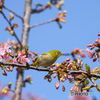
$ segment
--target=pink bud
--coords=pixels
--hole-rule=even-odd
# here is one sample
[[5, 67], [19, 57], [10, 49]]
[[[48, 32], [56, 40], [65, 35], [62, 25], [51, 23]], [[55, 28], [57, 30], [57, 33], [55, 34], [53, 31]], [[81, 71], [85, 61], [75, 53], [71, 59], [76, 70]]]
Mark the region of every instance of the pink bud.
[[33, 64], [35, 61], [35, 59], [33, 57], [32, 60]]
[[14, 67], [10, 66], [10, 70], [12, 73], [13, 69], [13, 68]]
[[16, 66], [16, 71], [19, 72], [19, 68], [17, 67]]
[[13, 63], [16, 63], [16, 58], [14, 58], [13, 61]]
[[81, 53], [81, 57], [85, 57], [85, 54], [83, 53]]
[[46, 79], [48, 78], [48, 75], [47, 75], [43, 78]]
[[100, 36], [100, 33], [97, 35]]
[[6, 74], [5, 70], [3, 70], [2, 74], [6, 76], [7, 76], [7, 72]]
[[70, 58], [67, 58], [66, 61], [70, 61]]
[[94, 58], [93, 61], [94, 62], [98, 59], [96, 58]]
[[18, 53], [18, 57], [21, 57], [23, 55], [20, 53]]
[[6, 27], [5, 30], [9, 31], [12, 30], [8, 27]]
[[98, 43], [98, 39], [97, 40], [96, 38], [95, 43]]
[[68, 75], [68, 79], [71, 79], [71, 77], [72, 76]]
[[58, 89], [60, 85], [60, 82], [59, 82], [55, 84], [56, 89]]
[[7, 66], [6, 71], [8, 71], [9, 73], [10, 70]]
[[14, 28], [17, 28], [18, 26], [17, 22], [16, 24], [15, 22], [13, 25]]
[[38, 56], [37, 52], [34, 52], [32, 53], [36, 56]]
[[88, 44], [87, 47], [89, 47], [93, 46], [93, 44]]
[[62, 78], [62, 82], [65, 82], [65, 78]]
[[55, 73], [53, 76], [53, 78], [56, 78], [57, 74]]
[[65, 92], [65, 89], [64, 84], [62, 88], [63, 92]]
[[51, 82], [52, 81], [51, 76], [49, 79], [48, 77], [48, 82]]
[[75, 77], [76, 75], [77, 74], [72, 74], [72, 77]]

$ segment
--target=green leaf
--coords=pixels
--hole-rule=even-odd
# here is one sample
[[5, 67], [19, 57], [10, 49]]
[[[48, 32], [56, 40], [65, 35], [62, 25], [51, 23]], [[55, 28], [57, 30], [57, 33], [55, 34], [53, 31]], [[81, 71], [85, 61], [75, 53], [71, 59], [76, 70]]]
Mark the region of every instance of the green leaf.
[[89, 65], [85, 64], [86, 70], [86, 71], [88, 74], [89, 76], [90, 74], [90, 69]]

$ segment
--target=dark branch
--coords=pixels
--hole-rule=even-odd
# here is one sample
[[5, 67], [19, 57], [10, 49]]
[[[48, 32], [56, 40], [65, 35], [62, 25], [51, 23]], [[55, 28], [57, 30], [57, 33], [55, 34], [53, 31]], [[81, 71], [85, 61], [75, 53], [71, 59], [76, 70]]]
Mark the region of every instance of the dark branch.
[[48, 5], [45, 5], [43, 6], [39, 9], [33, 9], [31, 13], [38, 13], [44, 11], [47, 7], [48, 9]]
[[[51, 68], [52, 69], [44, 68], [38, 68], [40, 67], [36, 68], [35, 66], [29, 66], [27, 67], [26, 65], [14, 63], [6, 62], [0, 62], [1, 65], [8, 65], [13, 66], [22, 67], [30, 69], [32, 69], [40, 71], [55, 71]], [[74, 74], [82, 74], [82, 73], [88, 76], [87, 72], [86, 71], [78, 70], [76, 71], [68, 70], [64, 72], [68, 73], [69, 75]], [[95, 73], [91, 73], [92, 74], [89, 76], [94, 77], [100, 78], [100, 74]]]
[[4, 17], [11, 27], [11, 24], [9, 20], [7, 18], [3, 12], [1, 12]]

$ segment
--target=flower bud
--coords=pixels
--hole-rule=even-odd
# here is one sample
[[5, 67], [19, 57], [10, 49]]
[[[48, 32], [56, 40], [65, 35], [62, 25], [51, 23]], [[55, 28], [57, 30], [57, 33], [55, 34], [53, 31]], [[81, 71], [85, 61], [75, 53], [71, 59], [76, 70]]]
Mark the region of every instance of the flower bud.
[[8, 88], [11, 88], [11, 82], [8, 83]]
[[34, 81], [29, 81], [30, 84], [34, 83], [32, 82]]
[[52, 81], [51, 76], [49, 79], [48, 77], [48, 81], [51, 82]]
[[14, 19], [14, 16], [11, 12], [10, 15], [10, 20]]
[[66, 14], [67, 12], [67, 10], [65, 10], [62, 12]]
[[43, 78], [46, 79], [48, 78], [48, 75], [47, 75]]
[[94, 58], [93, 61], [94, 62], [98, 59], [96, 58]]
[[17, 28], [18, 26], [17, 22], [16, 24], [15, 22], [13, 25], [14, 28]]
[[68, 75], [68, 79], [71, 79], [71, 77], [72, 76]]
[[27, 75], [26, 80], [30, 80], [32, 77], [33, 76], [28, 76]]
[[11, 29], [10, 34], [14, 36], [14, 31], [12, 30]]
[[64, 84], [62, 88], [63, 92], [65, 92], [65, 89]]
[[4, 87], [2, 90], [2, 93], [5, 94], [8, 92], [8, 87]]
[[10, 69], [9, 66], [8, 68], [7, 66], [6, 71], [8, 71], [9, 73]]
[[56, 78], [57, 74], [55, 73], [53, 76], [53, 78]]
[[72, 91], [73, 91], [74, 87], [73, 87], [69, 90]]
[[6, 76], [7, 76], [7, 72], [6, 74], [5, 70], [3, 70], [2, 74]]
[[51, 2], [47, 2], [48, 7], [51, 8], [52, 5]]
[[35, 59], [33, 57], [32, 60], [33, 64], [35, 61]]
[[100, 33], [97, 35], [100, 36]]
[[59, 4], [61, 7], [64, 3], [64, 1], [60, 1]]
[[60, 85], [60, 82], [59, 82], [55, 84], [56, 89], [58, 89]]

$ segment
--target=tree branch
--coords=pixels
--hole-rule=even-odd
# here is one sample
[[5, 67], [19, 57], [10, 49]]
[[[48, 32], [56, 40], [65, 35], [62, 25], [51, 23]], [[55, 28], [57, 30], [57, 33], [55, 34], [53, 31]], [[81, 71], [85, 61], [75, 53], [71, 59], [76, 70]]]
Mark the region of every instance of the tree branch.
[[52, 19], [48, 21], [37, 24], [30, 26], [30, 28], [35, 27], [41, 25], [52, 22], [57, 20], [57, 17], [56, 19]]
[[[12, 25], [11, 25], [10, 21], [7, 18], [3, 12], [1, 12], [5, 19], [9, 23], [10, 27], [12, 27]], [[15, 34], [15, 32], [14, 32], [14, 35], [17, 40], [21, 46], [22, 48], [22, 45], [18, 37], [17, 37], [17, 35]], [[14, 30], [13, 31], [14, 31]]]
[[30, 12], [33, 14], [34, 13], [38, 13], [44, 11], [47, 7], [48, 9], [48, 5], [45, 5], [43, 6], [39, 9], [34, 9]]
[[11, 24], [9, 20], [7, 18], [3, 12], [0, 13], [4, 16], [5, 19], [9, 24], [11, 27]]
[[13, 11], [9, 9], [4, 6], [2, 7], [4, 8], [12, 13], [21, 19], [22, 19], [24, 18], [20, 16]]
[[[52, 71], [50, 72], [55, 71], [57, 69], [54, 70], [52, 67], [51, 69], [45, 68], [38, 68], [40, 67], [36, 68], [35, 66], [28, 66], [21, 64], [14, 63], [4, 62], [0, 62], [1, 65], [8, 65], [12, 66], [21, 67], [29, 69], [33, 69], [39, 71], [49, 71], [47, 72]], [[88, 76], [88, 73], [86, 71], [78, 70], [77, 71], [73, 70], [65, 70], [67, 71], [63, 71], [70, 75], [75, 74], [84, 74]], [[91, 73], [89, 77], [92, 76], [90, 77], [95, 77], [100, 78], [100, 74], [95, 73]], [[93, 82], [94, 85], [94, 82], [92, 78], [89, 79]]]

